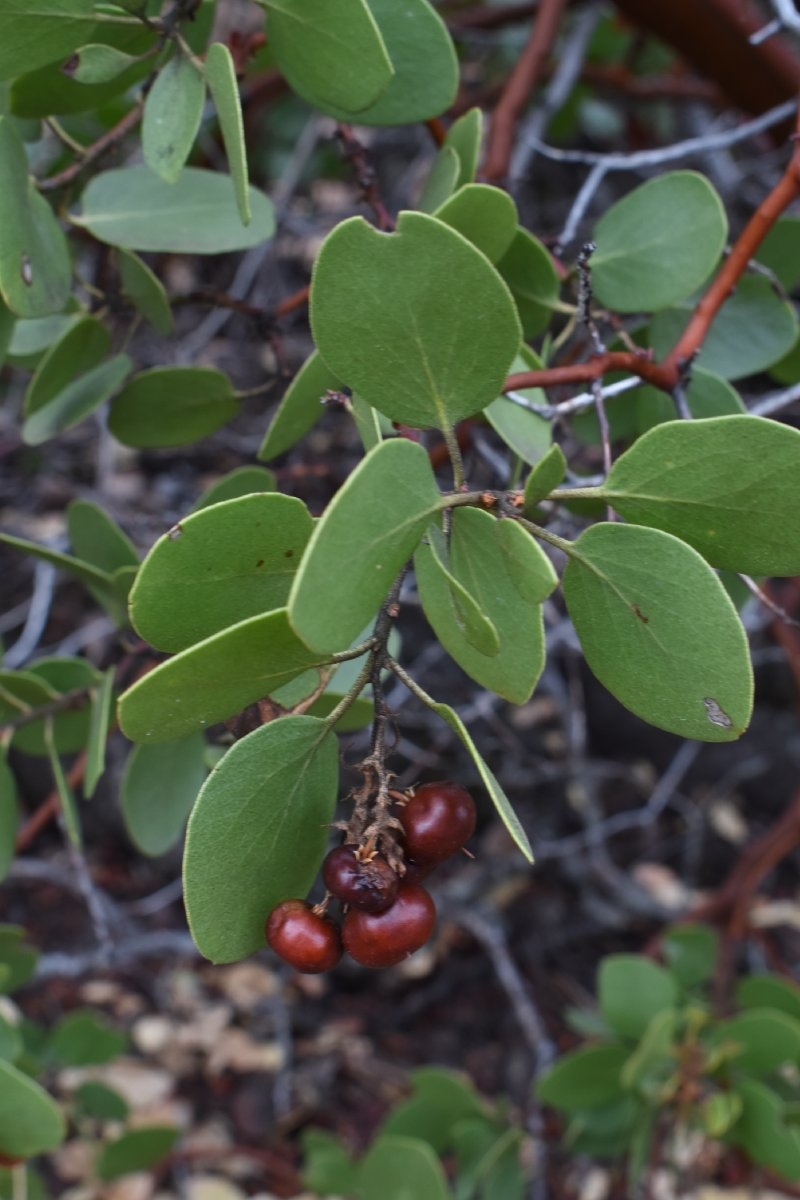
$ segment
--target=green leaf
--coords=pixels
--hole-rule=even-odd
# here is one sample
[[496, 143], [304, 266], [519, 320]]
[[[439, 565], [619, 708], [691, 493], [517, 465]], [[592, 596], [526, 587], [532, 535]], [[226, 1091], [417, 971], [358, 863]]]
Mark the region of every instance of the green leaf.
[[521, 1130], [512, 1127], [499, 1134], [497, 1123], [475, 1118], [460, 1121], [453, 1130], [454, 1153], [456, 1162], [455, 1200], [474, 1200], [477, 1196], [482, 1200], [522, 1200], [525, 1193], [525, 1179], [519, 1163], [519, 1153], [522, 1137]]
[[717, 1139], [725, 1136], [731, 1127], [740, 1118], [743, 1108], [741, 1097], [735, 1092], [717, 1092], [707, 1096], [702, 1105], [702, 1122], [704, 1130], [709, 1136]]
[[139, 571], [130, 599], [131, 621], [139, 634], [157, 648], [175, 652], [246, 619], [280, 608], [286, 604], [292, 582], [313, 529], [313, 521], [302, 501], [273, 492], [252, 494], [205, 508], [181, 521], [154, 545]]
[[[475, 601], [499, 637], [499, 651], [489, 655], [475, 648], [474, 634], [467, 635], [462, 609], [461, 614], [448, 579], [434, 563], [430, 547], [420, 547], [415, 559], [420, 596], [426, 616], [446, 651], [477, 682], [514, 703], [523, 703], [529, 698], [543, 669], [545, 653], [541, 602], [553, 588], [557, 580], [547, 559], [524, 530], [515, 535], [489, 514], [466, 506], [453, 511], [449, 571]], [[513, 546], [507, 539], [514, 536]]]
[[591, 259], [593, 287], [598, 301], [618, 312], [654, 311], [664, 309], [687, 296], [705, 281], [721, 255], [727, 235], [727, 220], [721, 200], [707, 179], [693, 171], [675, 171], [647, 181], [612, 206], [596, 225], [593, 239], [597, 247]]
[[71, 546], [77, 557], [102, 571], [112, 574], [121, 567], [139, 566], [139, 556], [131, 541], [119, 526], [102, 508], [90, 501], [76, 499], [67, 508], [67, 525]]
[[32, 369], [36, 367], [43, 352], [62, 336], [71, 325], [83, 318], [78, 311], [66, 314], [21, 320], [15, 322], [8, 350], [9, 361], [16, 365]]
[[0, 16], [0, 79], [7, 79], [67, 55], [90, 38], [97, 24], [94, 0], [35, 0], [3, 0]]
[[259, 460], [269, 461], [292, 447], [315, 423], [322, 412], [322, 401], [327, 391], [339, 391], [343, 384], [330, 370], [318, 352], [314, 350], [289, 385], [271, 421], [258, 453]]
[[313, 105], [327, 111], [339, 106], [351, 113], [361, 113], [385, 91], [394, 73], [392, 62], [376, 22], [364, 0], [339, 0], [335, 9], [325, 0], [266, 0], [269, 42], [279, 69], [295, 92]]
[[[674, 1008], [664, 1008], [652, 1015], [638, 1045], [623, 1069], [621, 1079], [625, 1088], [645, 1091], [654, 1086], [658, 1086], [675, 1071], [676, 1063], [674, 1044], [678, 1020], [678, 1011]], [[628, 1016], [632, 1007], [629, 1003]]]
[[730, 1132], [731, 1140], [743, 1147], [749, 1156], [755, 1163], [771, 1168], [788, 1180], [800, 1180], [800, 1131], [785, 1124], [783, 1105], [778, 1095], [765, 1085], [754, 1080], [743, 1080], [736, 1085], [735, 1094], [740, 1097], [742, 1104], [742, 1114]]
[[216, 42], [209, 48], [205, 63], [205, 77], [216, 107], [231, 176], [233, 180], [240, 217], [244, 225], [249, 225], [251, 217], [248, 170], [242, 113], [234, 62], [228, 47], [224, 43]]
[[276, 904], [290, 897], [304, 897], [316, 877], [327, 843], [327, 824], [333, 819], [339, 774], [337, 741], [322, 721], [304, 715], [272, 721], [236, 743], [220, 762], [202, 788], [188, 825], [184, 865], [185, 902], [191, 931], [200, 952], [214, 962], [232, 962], [253, 953], [264, 944], [264, 922]]
[[[434, 608], [438, 602], [449, 619], [455, 619], [460, 636], [472, 647], [485, 656], [495, 656], [500, 650], [500, 641], [497, 631], [491, 620], [482, 612], [479, 604], [463, 584], [452, 572], [449, 565], [449, 551], [445, 537], [438, 525], [431, 525], [429, 529], [427, 539], [418, 549], [415, 559], [419, 588], [431, 592]], [[422, 578], [428, 580], [428, 586], [421, 582]]]
[[455, 100], [458, 83], [458, 64], [454, 46], [442, 19], [427, 0], [367, 0], [368, 6], [378, 26], [394, 72], [389, 84], [376, 101], [358, 112], [346, 106], [332, 105], [323, 106], [329, 114], [340, 120], [371, 126], [408, 124], [429, 119], [449, 109]]
[[652, 429], [616, 460], [599, 494], [629, 521], [661, 528], [689, 543], [714, 566], [757, 575], [793, 575], [800, 572], [800, 508], [795, 502], [794, 481], [800, 472], [800, 431], [751, 414], [663, 424]]
[[12, 340], [16, 322], [14, 316], [0, 298], [0, 367], [4, 363]]
[[543, 457], [535, 464], [526, 482], [524, 492], [524, 512], [526, 516], [533, 516], [539, 502], [544, 499], [563, 482], [567, 467], [566, 459], [559, 445], [553, 444]]
[[715, 1026], [712, 1037], [712, 1044], [716, 1046], [731, 1044], [739, 1049], [732, 1062], [734, 1068], [751, 1075], [768, 1074], [787, 1063], [800, 1064], [800, 1020], [774, 1009], [751, 1009]]
[[601, 1011], [610, 1028], [621, 1036], [639, 1038], [644, 1034], [652, 1018], [665, 1010], [674, 1008], [678, 1001], [678, 987], [670, 972], [640, 955], [617, 954], [604, 957], [598, 971], [598, 999]]
[[[484, 411], [484, 416], [514, 454], [530, 465], [534, 465], [546, 455], [551, 446], [552, 426], [550, 421], [517, 403], [505, 394], [497, 397]], [[510, 371], [515, 372], [539, 368], [542, 364], [537, 355], [526, 346], [511, 363]], [[514, 393], [531, 402], [546, 405], [547, 399], [541, 388], [530, 388]]]
[[45, 717], [44, 722], [44, 739], [59, 803], [60, 811], [66, 833], [73, 846], [80, 848], [82, 844], [82, 832], [74, 794], [70, 783], [64, 771], [55, 741], [53, 717]]
[[[78, 699], [75, 707], [59, 713], [52, 718], [56, 750], [62, 754], [71, 753], [81, 749], [86, 745], [90, 720], [88, 690], [100, 682], [101, 676], [87, 660], [78, 658], [37, 659], [25, 672], [0, 672], [0, 710], [12, 717], [36, 708], [72, 691], [87, 690], [87, 696], [82, 702]], [[14, 747], [33, 755], [46, 756], [48, 752], [45, 737], [44, 721], [40, 719], [21, 727], [14, 735]]]
[[451, 147], [444, 145], [437, 154], [423, 188], [416, 208], [425, 213], [434, 213], [456, 190], [461, 169], [458, 154]]
[[643, 1114], [643, 1105], [628, 1093], [611, 1100], [607, 1105], [578, 1113], [570, 1119], [565, 1140], [571, 1154], [589, 1154], [604, 1159], [613, 1158], [630, 1151], [631, 1143]]
[[115, 356], [106, 362], [77, 378], [54, 399], [27, 418], [22, 426], [22, 439], [28, 445], [38, 445], [77, 425], [108, 399], [123, 383], [133, 368], [133, 363], [129, 356], [123, 353]]
[[124, 1134], [118, 1139], [103, 1146], [96, 1163], [96, 1171], [101, 1180], [108, 1181], [130, 1173], [147, 1170], [153, 1167], [168, 1154], [180, 1136], [181, 1130], [171, 1127], [152, 1126], [133, 1130]]
[[6, 877], [15, 853], [15, 841], [19, 820], [16, 781], [4, 754], [0, 753], [0, 883]]
[[672, 927], [665, 933], [662, 943], [664, 957], [671, 973], [684, 988], [692, 988], [709, 981], [713, 977], [718, 951], [718, 939], [714, 930], [709, 926], [700, 924], [689, 924]]
[[[311, 297], [311, 319], [315, 342], [327, 365], [389, 419], [413, 426], [446, 428], [484, 408], [496, 398], [520, 343], [520, 328], [509, 292], [486, 258], [463, 237], [434, 218], [418, 213], [401, 213], [396, 234], [380, 234], [360, 217], [341, 222], [324, 242], [316, 264]], [[452, 304], [454, 289], [460, 297], [457, 308]]]
[[[747, 411], [739, 395], [727, 381], [707, 371], [693, 367], [691, 380], [686, 391], [686, 399], [689, 410], [694, 418], [705, 418], [740, 414]], [[674, 401], [665, 393], [648, 385], [636, 389], [633, 396], [636, 431], [641, 434], [658, 424], [676, 419], [677, 414]]]
[[476, 174], [481, 146], [483, 115], [480, 107], [473, 107], [455, 120], [448, 131], [442, 148], [455, 150], [459, 163], [459, 174], [455, 186], [459, 188], [473, 182]]
[[110, 333], [97, 318], [86, 316], [67, 326], [63, 334], [49, 348], [39, 364], [27, 388], [24, 403], [24, 413], [28, 417], [50, 404], [78, 378], [104, 362], [109, 354], [111, 345]]
[[383, 439], [380, 414], [356, 393], [351, 396], [352, 414], [366, 453], [380, 444]]
[[524, 338], [529, 339], [546, 329], [552, 317], [554, 307], [558, 302], [559, 280], [550, 254], [541, 242], [523, 228], [519, 228], [508, 249], [497, 264], [497, 269], [511, 291], [521, 322]]
[[413, 552], [441, 499], [427, 453], [418, 445], [404, 439], [387, 440], [370, 452], [336, 495], [314, 530], [292, 585], [289, 601], [291, 625], [301, 639], [315, 649], [332, 651], [344, 649], [376, 613], [398, 573]]
[[28, 1158], [54, 1149], [63, 1139], [66, 1133], [65, 1121], [60, 1109], [44, 1089], [9, 1063], [0, 1060], [0, 1153], [11, 1157]]
[[399, 1136], [424, 1140], [438, 1154], [443, 1154], [451, 1145], [454, 1126], [459, 1122], [469, 1118], [486, 1118], [488, 1110], [466, 1077], [454, 1071], [428, 1067], [413, 1071], [410, 1078], [413, 1091], [411, 1098], [396, 1105], [390, 1112], [380, 1129], [378, 1137]]
[[443, 703], [435, 703], [431, 707], [456, 733], [470, 754], [477, 769], [482, 782], [509, 834], [527, 861], [533, 863], [533, 854], [526, 834], [515, 812], [498, 781], [482, 758], [465, 725], [455, 710]]
[[[695, 361], [696, 365], [725, 379], [737, 379], [760, 372], [778, 361], [792, 349], [798, 334], [798, 323], [793, 308], [776, 294], [769, 280], [759, 276], [746, 276], [738, 281], [735, 291], [724, 304], [712, 324]], [[658, 313], [650, 324], [649, 337], [657, 359], [663, 357], [677, 341], [688, 321], [695, 306], [694, 298]]]
[[535, 1087], [535, 1094], [541, 1102], [568, 1112], [578, 1112], [606, 1106], [619, 1098], [622, 1092], [621, 1072], [629, 1056], [628, 1050], [623, 1046], [617, 1044], [586, 1047], [570, 1053], [560, 1059], [552, 1069], [539, 1079]]
[[180, 176], [199, 130], [205, 101], [205, 81], [201, 70], [183, 53], [177, 52], [159, 72], [146, 98], [142, 123], [142, 150], [146, 164], [169, 185], [175, 184]]
[[516, 206], [508, 193], [499, 188], [483, 184], [469, 183], [459, 189], [435, 211], [434, 216], [460, 233], [493, 263], [497, 263], [507, 251], [517, 232], [517, 213]]
[[0, 1060], [12, 1063], [20, 1057], [24, 1049], [22, 1037], [18, 1026], [0, 1012]]
[[742, 735], [750, 719], [753, 683], [746, 636], [732, 603], [719, 579], [695, 550], [670, 534], [637, 526], [603, 523], [590, 527], [577, 540], [563, 578], [564, 596], [590, 669], [617, 699], [634, 713], [660, 728], [703, 741], [728, 741]]
[[90, 723], [86, 752], [87, 758], [83, 787], [84, 798], [90, 799], [93, 795], [98, 782], [105, 770], [106, 749], [114, 696], [115, 672], [113, 666], [104, 673], [102, 683], [92, 696]]
[[78, 1087], [72, 1097], [73, 1103], [79, 1115], [101, 1120], [125, 1121], [129, 1111], [127, 1101], [118, 1092], [99, 1081], [89, 1080]]
[[[32, 318], [60, 312], [69, 298], [72, 281], [72, 268], [66, 240], [55, 216], [46, 199], [37, 192], [30, 180], [25, 147], [10, 118], [0, 116], [0, 229], [4, 230], [0, 244], [0, 294], [10, 310], [19, 317]], [[6, 16], [0, 14], [0, 62], [5, 48], [2, 31]]]
[[254, 466], [244, 466], [235, 469], [220, 478], [205, 491], [194, 505], [192, 511], [195, 512], [232, 499], [236, 499], [257, 493], [270, 493], [275, 491], [277, 486], [276, 478], [273, 472], [265, 468]]
[[125, 1051], [129, 1042], [125, 1034], [111, 1025], [95, 1011], [86, 1009], [72, 1011], [60, 1020], [54, 1029], [47, 1046], [48, 1053], [64, 1066], [81, 1067], [108, 1063]]
[[765, 1008], [776, 1010], [800, 1020], [800, 987], [791, 980], [775, 975], [759, 975], [747, 977], [739, 982], [736, 989], [736, 1003], [744, 1009]]
[[105, 83], [117, 78], [120, 74], [136, 64], [138, 60], [137, 56], [128, 54], [112, 46], [101, 43], [89, 43], [79, 48], [70, 63], [70, 73], [73, 79], [82, 84], [91, 85]]
[[267, 197], [253, 188], [249, 190], [252, 219], [247, 227], [242, 224], [236, 208], [236, 195], [233, 179], [221, 173], [186, 167], [175, 184], [168, 184], [144, 165], [106, 171], [94, 177], [82, 194], [82, 213], [72, 217], [73, 223], [84, 226], [101, 241], [130, 249], [175, 254], [220, 254], [252, 247], [272, 237], [275, 229], [274, 209]]
[[792, 216], [783, 216], [776, 221], [756, 251], [756, 257], [759, 263], [771, 270], [785, 290], [790, 291], [800, 283], [800, 218]]
[[27, 932], [21, 927], [8, 924], [0, 924], [0, 972], [5, 967], [5, 971], [0, 977], [0, 992], [11, 993], [23, 986], [34, 974], [39, 956], [38, 951], [23, 942]]
[[206, 742], [202, 733], [193, 733], [184, 738], [155, 745], [139, 745], [134, 747], [128, 758], [121, 786], [121, 805], [127, 831], [134, 844], [146, 855], [157, 856], [166, 852], [178, 841], [206, 774], [204, 755]]
[[141, 372], [116, 396], [111, 405], [108, 426], [113, 435], [125, 445], [143, 448], [166, 447], [192, 443], [214, 432], [239, 412], [239, 405], [227, 376], [212, 367], [158, 367]]
[[408, 1137], [379, 1136], [359, 1164], [357, 1193], [360, 1200], [452, 1200], [442, 1166], [430, 1146], [424, 1141]]
[[119, 700], [119, 717], [122, 730], [131, 740], [152, 743], [175, 740], [193, 731], [222, 721], [263, 697], [306, 670], [326, 664], [328, 656], [310, 651], [291, 630], [285, 608], [243, 621], [183, 651], [139, 680]]
[[339, 1195], [352, 1194], [356, 1186], [357, 1170], [346, 1149], [336, 1137], [324, 1130], [306, 1126], [301, 1135], [304, 1168], [302, 1177], [306, 1187], [322, 1195], [335, 1194]]
[[172, 332], [173, 320], [166, 292], [161, 282], [150, 268], [136, 254], [118, 246], [116, 253], [123, 293], [128, 297], [139, 312], [158, 332], [165, 336]]

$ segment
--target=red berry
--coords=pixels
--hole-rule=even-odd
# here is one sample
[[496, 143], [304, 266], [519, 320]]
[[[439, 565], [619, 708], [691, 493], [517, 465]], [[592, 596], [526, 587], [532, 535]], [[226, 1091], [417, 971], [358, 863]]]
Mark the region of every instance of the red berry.
[[399, 963], [423, 946], [433, 932], [436, 916], [434, 903], [427, 891], [418, 884], [402, 882], [399, 887], [396, 900], [390, 908], [379, 914], [369, 914], [352, 907], [344, 918], [342, 936], [345, 948], [358, 963], [371, 968], [385, 968]]
[[341, 939], [339, 929], [330, 919], [315, 912], [305, 901], [291, 898], [279, 904], [272, 911], [266, 924], [266, 935], [268, 943], [278, 956], [302, 973], [319, 973], [334, 967], [342, 955]]
[[396, 873], [382, 856], [377, 854], [368, 860], [360, 859], [354, 846], [342, 845], [328, 853], [322, 866], [322, 878], [327, 889], [341, 902], [369, 913], [384, 912], [395, 900], [399, 881]]
[[421, 864], [443, 861], [461, 849], [475, 830], [476, 812], [473, 799], [465, 789], [455, 783], [443, 781], [423, 785], [397, 813], [405, 835], [405, 848], [410, 859]]

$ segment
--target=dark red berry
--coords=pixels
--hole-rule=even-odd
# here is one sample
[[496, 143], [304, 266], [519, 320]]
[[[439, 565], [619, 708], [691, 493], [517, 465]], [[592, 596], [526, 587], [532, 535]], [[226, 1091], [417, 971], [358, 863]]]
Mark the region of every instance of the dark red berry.
[[476, 812], [473, 799], [465, 789], [455, 783], [443, 781], [421, 785], [405, 806], [398, 809], [398, 817], [405, 833], [405, 848], [410, 859], [421, 864], [443, 861], [461, 849], [475, 830]]
[[435, 905], [427, 891], [418, 884], [402, 882], [399, 887], [396, 900], [390, 908], [379, 914], [370, 914], [352, 907], [344, 918], [342, 937], [346, 951], [360, 964], [373, 968], [385, 968], [401, 962], [423, 946], [433, 932], [436, 916]]
[[394, 902], [397, 892], [399, 881], [396, 873], [381, 855], [376, 854], [367, 860], [361, 860], [354, 845], [343, 845], [327, 853], [322, 869], [322, 878], [327, 889], [341, 902], [369, 913], [383, 912]]
[[266, 925], [266, 935], [268, 943], [278, 956], [302, 973], [319, 973], [334, 967], [343, 953], [339, 929], [329, 918], [314, 912], [306, 902], [296, 899], [290, 899], [279, 904], [271, 912]]

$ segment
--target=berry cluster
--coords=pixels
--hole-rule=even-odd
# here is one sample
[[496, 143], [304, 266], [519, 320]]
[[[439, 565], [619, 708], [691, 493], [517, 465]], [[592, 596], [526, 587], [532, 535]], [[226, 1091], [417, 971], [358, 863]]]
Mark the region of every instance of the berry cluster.
[[[396, 817], [399, 828], [398, 856], [391, 860], [371, 848], [347, 842], [327, 854], [321, 872], [328, 895], [321, 905], [313, 906], [299, 899], [284, 900], [271, 912], [266, 925], [267, 942], [278, 955], [301, 973], [318, 973], [332, 968], [345, 950], [357, 962], [372, 969], [394, 966], [423, 946], [433, 931], [436, 915], [435, 904], [421, 883], [439, 864], [462, 849], [476, 827], [476, 811], [471, 795], [452, 781], [425, 784], [398, 804]], [[344, 914], [341, 928], [325, 913], [330, 896], [339, 901]]]

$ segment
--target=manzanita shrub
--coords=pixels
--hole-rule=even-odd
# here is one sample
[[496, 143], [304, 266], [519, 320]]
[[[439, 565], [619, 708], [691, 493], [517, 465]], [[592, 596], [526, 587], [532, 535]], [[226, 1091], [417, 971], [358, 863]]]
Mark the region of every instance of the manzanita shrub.
[[[286, 899], [306, 897], [320, 870], [337, 801], [340, 732], [374, 726], [344, 843], [405, 868], [387, 751], [384, 680], [393, 674], [461, 740], [520, 854], [532, 861], [529, 837], [459, 714], [408, 675], [394, 628], [413, 580], [435, 638], [470, 679], [515, 705], [528, 701], [545, 666], [544, 605], [564, 603], [592, 673], [625, 707], [660, 729], [709, 743], [735, 740], [748, 728], [754, 690], [748, 644], [734, 601], [736, 576], [788, 576], [800, 572], [800, 432], [747, 413], [733, 382], [771, 368], [791, 379], [798, 318], [775, 280], [790, 288], [800, 277], [799, 223], [786, 217], [760, 244], [767, 273], [740, 271], [690, 355], [679, 354], [697, 302], [727, 270], [728, 217], [710, 181], [690, 169], [664, 173], [636, 186], [601, 216], [576, 260], [557, 264], [503, 189], [478, 181], [483, 116], [473, 108], [449, 124], [414, 209], [337, 223], [318, 250], [310, 291], [311, 353], [284, 395], [253, 455], [270, 464], [309, 433], [326, 398], [352, 416], [364, 456], [318, 520], [299, 499], [280, 493], [269, 467], [246, 466], [221, 480], [141, 558], [123, 529], [97, 504], [77, 499], [66, 512], [69, 552], [3, 533], [5, 544], [57, 567], [81, 582], [120, 629], [118, 652], [103, 671], [82, 657], [40, 658], [0, 673], [2, 746], [49, 761], [68, 837], [81, 844], [81, 812], [63, 759], [85, 751], [80, 791], [89, 800], [104, 772], [107, 738], [116, 723], [131, 743], [121, 802], [132, 841], [146, 854], [160, 854], [180, 840], [188, 818], [184, 866], [186, 906], [197, 948], [213, 962], [232, 962], [263, 947], [266, 916]], [[224, 371], [187, 364], [137, 368], [130, 338], [141, 321], [165, 339], [173, 328], [173, 302], [148, 255], [211, 255], [263, 245], [276, 231], [275, 206], [250, 180], [238, 79], [248, 66], [243, 40], [214, 41], [215, 1], [2, 0], [0, 20], [0, 351], [23, 390], [21, 439], [42, 448], [100, 410], [114, 439], [131, 448], [185, 447], [221, 428], [239, 412], [240, 398]], [[275, 67], [297, 96], [347, 129], [435, 121], [453, 105], [458, 81], [457, 54], [444, 22], [427, 0], [261, 0], [268, 46], [250, 37], [258, 68]], [[570, 338], [577, 344], [604, 325], [625, 332], [628, 366], [641, 386], [597, 408], [608, 467], [601, 480], [581, 478], [584, 458], [566, 461], [542, 387]], [[471, 487], [455, 428], [466, 419], [487, 422], [507, 451], [509, 470], [488, 487]], [[0, 756], [0, 869], [9, 868], [17, 820], [14, 774]], [[217, 129], [228, 172], [195, 165], [198, 133]], [[599, 436], [591, 414], [574, 421], [568, 449]], [[434, 470], [428, 448], [437, 437], [447, 445], [449, 470]], [[123, 144], [136, 160], [108, 167], [102, 155]], [[83, 268], [92, 254], [104, 262], [100, 282], [87, 284]], [[237, 740], [207, 740], [207, 732], [225, 721]], [[147, 645], [129, 654], [131, 628]]]

